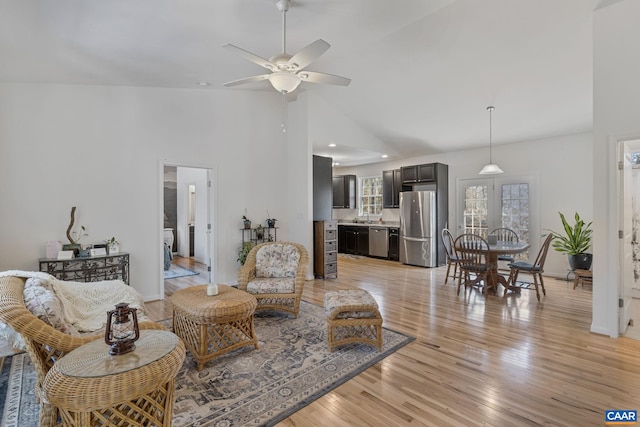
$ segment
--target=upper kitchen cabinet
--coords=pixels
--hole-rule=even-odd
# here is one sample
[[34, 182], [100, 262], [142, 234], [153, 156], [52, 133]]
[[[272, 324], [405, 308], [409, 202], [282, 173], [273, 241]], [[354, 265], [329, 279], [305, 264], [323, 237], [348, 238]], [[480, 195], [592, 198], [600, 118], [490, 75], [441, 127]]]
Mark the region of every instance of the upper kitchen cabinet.
[[399, 193], [403, 190], [401, 169], [393, 170], [383, 171], [383, 180], [382, 184], [383, 200], [383, 208], [399, 208]]
[[356, 175], [343, 175], [341, 176], [334, 176], [332, 181], [333, 185], [333, 208], [337, 208], [356, 209], [356, 181], [357, 183]]
[[432, 163], [426, 164], [401, 167], [401, 180], [403, 185], [409, 185], [419, 183], [436, 183], [440, 177], [448, 174], [448, 166], [440, 163]]

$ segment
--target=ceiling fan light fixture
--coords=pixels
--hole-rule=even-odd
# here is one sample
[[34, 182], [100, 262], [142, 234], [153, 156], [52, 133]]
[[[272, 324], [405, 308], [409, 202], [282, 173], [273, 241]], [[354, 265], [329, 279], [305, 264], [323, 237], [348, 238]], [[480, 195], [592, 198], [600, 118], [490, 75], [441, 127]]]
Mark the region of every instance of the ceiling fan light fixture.
[[492, 112], [496, 107], [490, 106], [486, 108], [489, 112], [489, 142], [490, 156], [489, 163], [483, 167], [479, 174], [482, 175], [493, 175], [500, 174], [504, 172], [498, 165], [492, 162]]
[[284, 71], [276, 71], [269, 75], [268, 79], [271, 84], [278, 92], [285, 93], [289, 93], [294, 91], [298, 87], [301, 82], [300, 77], [296, 74]]

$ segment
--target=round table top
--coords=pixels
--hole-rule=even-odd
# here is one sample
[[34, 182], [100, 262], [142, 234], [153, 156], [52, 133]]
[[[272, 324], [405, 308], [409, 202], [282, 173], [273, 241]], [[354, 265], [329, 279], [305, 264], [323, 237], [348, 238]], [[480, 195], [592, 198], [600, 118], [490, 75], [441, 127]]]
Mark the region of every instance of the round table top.
[[[491, 253], [500, 255], [503, 254], [514, 254], [522, 252], [526, 250], [530, 247], [530, 244], [525, 242], [508, 242], [500, 241], [495, 244], [489, 244], [489, 250]], [[462, 252], [465, 252], [465, 247], [457, 245], [456, 249]]]
[[[85, 412], [107, 407], [145, 395], [164, 386], [176, 376], [185, 358], [185, 344], [171, 332], [158, 330], [143, 330], [133, 352], [122, 355], [112, 356], [108, 354], [109, 346], [99, 339], [86, 344], [62, 357], [48, 372], [43, 383], [44, 399], [54, 406], [72, 411]], [[99, 375], [88, 372], [91, 366], [103, 374]], [[149, 357], [144, 356], [146, 352], [154, 353]]]
[[521, 242], [508, 242], [498, 241], [495, 245], [489, 244], [489, 250], [494, 253], [501, 254], [514, 254], [519, 253], [524, 251], [530, 247], [529, 243]]
[[248, 293], [226, 285], [218, 285], [218, 294], [213, 296], [207, 296], [207, 285], [194, 286], [176, 291], [169, 299], [175, 308], [180, 310], [190, 317], [193, 321], [204, 323], [212, 322], [219, 323], [245, 318], [253, 314], [257, 305], [257, 301], [255, 297]]
[[144, 366], [161, 358], [170, 352], [177, 346], [179, 338], [172, 332], [156, 330], [142, 330], [140, 334], [140, 338], [135, 342], [136, 350], [122, 355], [109, 355], [110, 346], [100, 339], [88, 343], [72, 351], [57, 362], [57, 368], [63, 375], [75, 377], [97, 377], [121, 373]]

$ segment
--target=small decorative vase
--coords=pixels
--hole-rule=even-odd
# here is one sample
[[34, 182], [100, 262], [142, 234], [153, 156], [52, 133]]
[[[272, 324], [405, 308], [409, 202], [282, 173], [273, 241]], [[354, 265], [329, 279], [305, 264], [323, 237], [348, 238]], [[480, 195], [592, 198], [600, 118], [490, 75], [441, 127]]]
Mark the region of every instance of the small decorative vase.
[[109, 255], [118, 254], [120, 251], [120, 245], [117, 243], [113, 243], [115, 244], [109, 244], [108, 249], [108, 251]]
[[244, 225], [244, 229], [250, 229], [251, 227], [251, 221], [249, 220], [245, 220], [243, 221]]
[[268, 228], [274, 228], [275, 226], [276, 219], [267, 219], [267, 224]]

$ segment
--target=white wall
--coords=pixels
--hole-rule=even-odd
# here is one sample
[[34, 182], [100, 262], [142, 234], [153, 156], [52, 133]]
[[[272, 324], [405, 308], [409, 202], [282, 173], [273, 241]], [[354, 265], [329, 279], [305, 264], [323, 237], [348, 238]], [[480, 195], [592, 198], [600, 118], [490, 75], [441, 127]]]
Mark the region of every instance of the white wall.
[[[493, 159], [505, 172], [501, 177], [516, 175], [532, 175], [536, 177], [539, 201], [538, 223], [542, 232], [548, 229], [561, 231], [561, 224], [558, 211], [571, 215], [576, 211], [588, 222], [593, 216], [593, 176], [590, 166], [592, 162], [592, 137], [591, 132], [505, 145], [493, 146]], [[488, 160], [488, 149], [471, 150], [419, 157], [398, 161], [379, 163], [358, 167], [346, 167], [334, 168], [334, 174], [355, 174], [359, 177], [381, 175], [383, 170], [396, 169], [402, 166], [435, 162], [443, 163], [449, 165], [449, 222], [451, 230], [456, 230], [458, 225], [456, 211], [457, 207], [456, 182], [461, 179], [479, 178], [478, 172]], [[545, 267], [545, 273], [559, 277], [566, 277], [569, 268], [566, 256], [550, 250]], [[357, 210], [334, 209], [334, 216], [343, 219], [352, 219]], [[383, 209], [383, 220], [398, 221], [398, 209]]]
[[640, 39], [640, 27], [637, 20], [640, 15], [640, 3], [636, 0], [623, 0], [597, 10], [594, 14], [594, 143], [593, 147], [594, 191], [593, 199], [594, 211], [594, 253], [593, 318], [591, 330], [614, 337], [618, 336], [618, 288], [621, 277], [618, 272], [618, 231], [615, 145], [619, 139], [638, 139], [640, 135], [640, 86], [638, 78], [640, 67], [640, 51], [637, 44]]
[[311, 157], [306, 150], [288, 150], [281, 131], [282, 106], [280, 96], [272, 92], [196, 89], [192, 90], [56, 85], [0, 84], [0, 183], [2, 202], [0, 206], [0, 270], [16, 269], [37, 270], [37, 259], [44, 256], [45, 241], [64, 240], [71, 207], [77, 206], [76, 224], [85, 225], [91, 236], [85, 242], [99, 242], [114, 235], [121, 243], [121, 250], [131, 253], [131, 284], [148, 299], [159, 298], [162, 268], [160, 251], [163, 222], [161, 196], [162, 163], [212, 167], [216, 172], [215, 220], [215, 281], [233, 284], [237, 279], [237, 249], [240, 244], [241, 217], [246, 207], [249, 217], [257, 223], [266, 220], [266, 209], [279, 220], [279, 240], [299, 241], [307, 246], [311, 240], [304, 214], [310, 196], [307, 185], [296, 188], [295, 203], [304, 200], [305, 205], [292, 207], [287, 188], [289, 181], [308, 181], [311, 171], [305, 166]]

